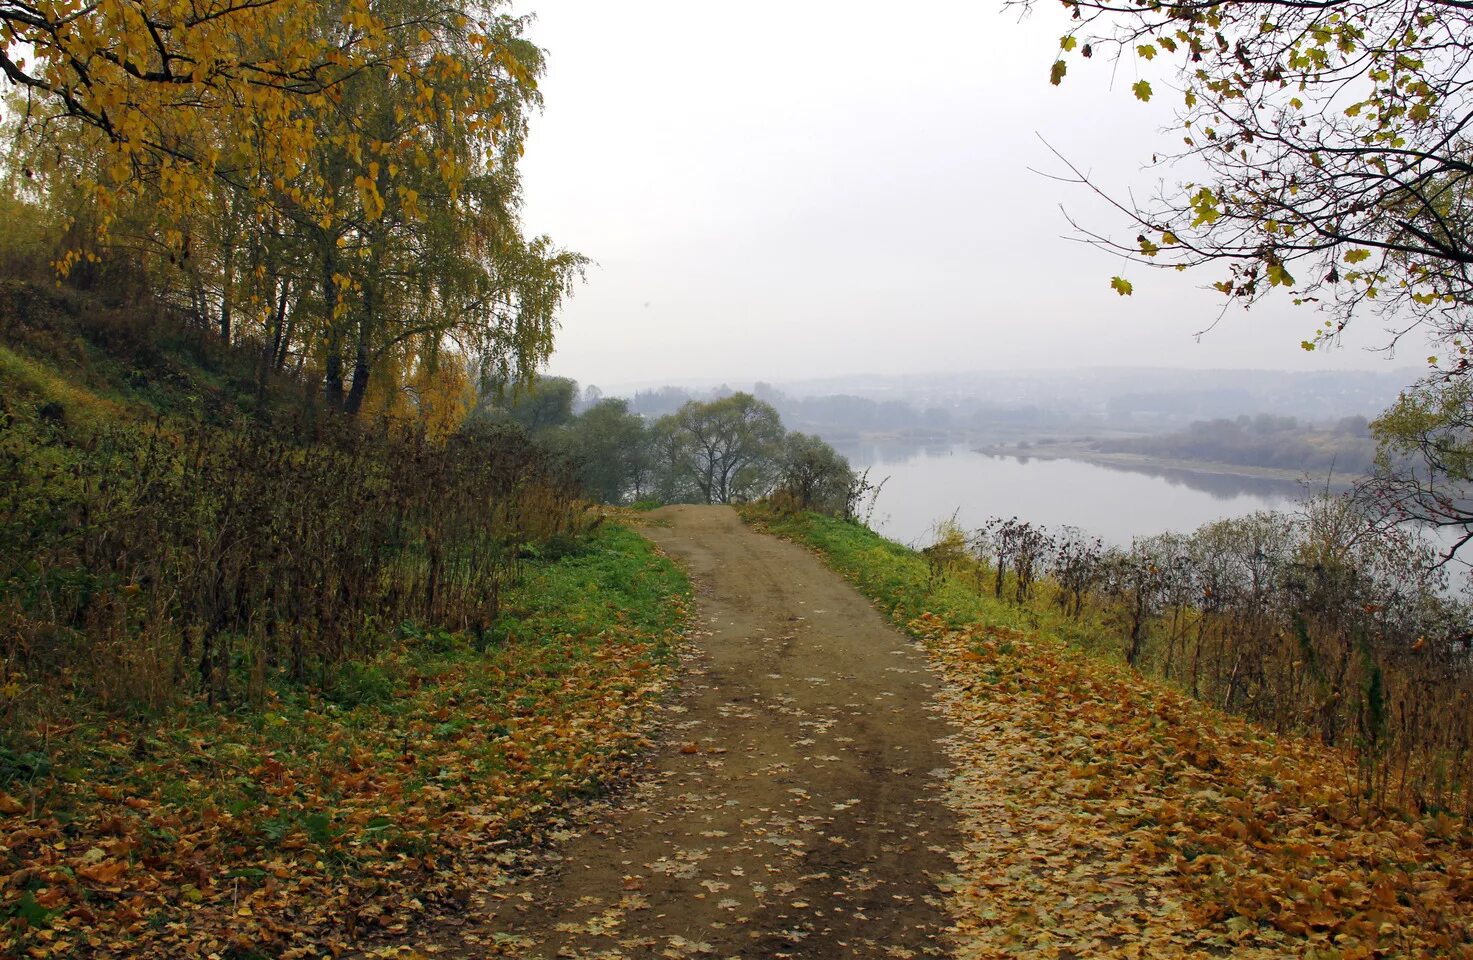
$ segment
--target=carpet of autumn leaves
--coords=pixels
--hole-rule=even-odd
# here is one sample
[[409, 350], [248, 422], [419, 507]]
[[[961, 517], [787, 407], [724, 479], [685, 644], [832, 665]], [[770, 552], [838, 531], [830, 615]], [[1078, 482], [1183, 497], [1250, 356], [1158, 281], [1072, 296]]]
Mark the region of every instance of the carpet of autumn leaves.
[[685, 615], [689, 586], [673, 564], [628, 530], [605, 525], [581, 555], [534, 565], [508, 603], [510, 625], [500, 643], [478, 652], [457, 635], [402, 629], [400, 645], [376, 662], [347, 671], [327, 693], [278, 689], [262, 707], [219, 714], [199, 705], [139, 724], [92, 718], [52, 732], [48, 750], [21, 759], [31, 766], [0, 794], [0, 956], [217, 956], [229, 958], [330, 956], [380, 935], [401, 934], [428, 912], [450, 910], [550, 828], [559, 803], [592, 793], [623, 773], [640, 747], [644, 715], [662, 693]]
[[1312, 741], [1270, 736], [1114, 665], [1096, 661], [1043, 634], [978, 624], [954, 629], [932, 614], [910, 621], [949, 681], [948, 713], [961, 732], [953, 743], [959, 771], [949, 789], [967, 839], [960, 861], [962, 876], [952, 890], [960, 957], [1177, 956], [1438, 957], [1473, 955], [1473, 845], [1461, 823], [1444, 815], [1417, 820], [1378, 815], [1357, 806], [1340, 760]]
[[961, 587], [929, 578], [922, 558], [859, 527], [812, 518], [760, 518], [776, 531], [809, 544], [921, 641], [948, 683], [945, 707], [958, 733], [951, 742], [956, 772], [947, 791], [966, 840], [958, 856], [958, 875], [947, 884], [959, 958], [1216, 956], [1337, 958], [1473, 956], [1473, 839], [1465, 823], [1442, 812], [1423, 817], [1374, 809], [1357, 797], [1345, 756], [1307, 738], [1277, 737], [1062, 640], [1028, 610], [990, 603]]

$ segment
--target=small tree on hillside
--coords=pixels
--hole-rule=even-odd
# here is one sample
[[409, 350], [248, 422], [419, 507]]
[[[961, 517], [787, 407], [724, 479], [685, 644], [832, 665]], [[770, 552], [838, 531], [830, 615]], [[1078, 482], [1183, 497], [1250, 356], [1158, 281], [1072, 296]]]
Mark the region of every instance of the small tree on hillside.
[[541, 377], [535, 380], [513, 383], [490, 383], [475, 416], [512, 424], [520, 428], [527, 436], [534, 438], [573, 422], [575, 397], [579, 394], [576, 381], [560, 377]]
[[694, 482], [690, 438], [675, 415], [671, 414], [658, 419], [649, 430], [648, 445], [647, 475], [641, 485], [650, 497], [662, 503], [681, 503], [696, 502], [703, 499]]
[[1440, 558], [1444, 563], [1473, 538], [1473, 386], [1464, 381], [1441, 385], [1426, 385], [1406, 393], [1371, 426], [1381, 446], [1372, 475], [1357, 486], [1360, 500], [1372, 508], [1373, 516], [1383, 524], [1394, 528], [1409, 521], [1446, 531], [1451, 540]]
[[778, 489], [793, 497], [800, 508], [841, 516], [845, 512], [848, 494], [856, 479], [847, 459], [819, 437], [795, 432], [787, 435], [783, 442], [779, 463]]
[[640, 417], [629, 412], [627, 400], [615, 398], [597, 402], [567, 426], [552, 435], [552, 445], [566, 454], [576, 465], [578, 475], [588, 496], [606, 503], [620, 503], [632, 496], [637, 499], [644, 493], [643, 484], [648, 472], [650, 438]]
[[778, 414], [771, 405], [758, 400], [749, 393], [740, 392], [711, 402], [688, 401], [675, 416], [675, 421], [686, 437], [691, 477], [706, 503], [724, 503], [761, 496], [771, 487], [784, 430]]

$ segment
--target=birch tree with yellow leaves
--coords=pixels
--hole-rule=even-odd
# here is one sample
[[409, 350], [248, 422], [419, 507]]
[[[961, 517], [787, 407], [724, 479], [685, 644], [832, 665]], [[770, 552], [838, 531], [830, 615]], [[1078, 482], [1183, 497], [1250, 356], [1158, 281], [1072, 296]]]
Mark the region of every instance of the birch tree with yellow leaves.
[[432, 370], [442, 350], [499, 373], [529, 374], [550, 355], [557, 311], [585, 261], [543, 237], [525, 237], [519, 220], [520, 184], [517, 168], [531, 115], [539, 106], [543, 53], [523, 36], [525, 20], [504, 14], [501, 3], [422, 3], [403, 0], [214, 0], [106, 0], [96, 3], [0, 3], [0, 72], [11, 81], [16, 153], [68, 231], [55, 265], [65, 274], [106, 248], [127, 247], [143, 257], [156, 278], [224, 339], [253, 341], [262, 350], [261, 376], [289, 363], [320, 378], [327, 404], [353, 415], [361, 409], [375, 369], [391, 360], [397, 370], [413, 370], [421, 353]]

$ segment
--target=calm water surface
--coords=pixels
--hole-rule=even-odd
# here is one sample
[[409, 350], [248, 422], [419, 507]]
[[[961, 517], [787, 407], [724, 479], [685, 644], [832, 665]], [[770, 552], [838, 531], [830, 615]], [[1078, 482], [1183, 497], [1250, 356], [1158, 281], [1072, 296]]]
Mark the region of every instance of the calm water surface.
[[974, 529], [993, 516], [1016, 516], [1052, 527], [1074, 525], [1113, 544], [1125, 545], [1134, 537], [1172, 531], [1189, 532], [1209, 522], [1268, 509], [1287, 509], [1306, 492], [1297, 482], [1168, 469], [1143, 470], [1101, 465], [1080, 461], [985, 455], [963, 446], [924, 449], [890, 445], [861, 444], [841, 450], [859, 470], [869, 466], [871, 482], [889, 477], [877, 499], [871, 525], [888, 537], [909, 544], [928, 544], [933, 526], [954, 514], [965, 529]]

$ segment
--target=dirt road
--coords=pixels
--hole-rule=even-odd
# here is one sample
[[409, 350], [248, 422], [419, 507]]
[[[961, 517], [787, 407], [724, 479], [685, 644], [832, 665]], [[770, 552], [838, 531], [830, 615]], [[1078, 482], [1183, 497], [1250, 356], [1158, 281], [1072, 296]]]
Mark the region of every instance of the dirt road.
[[951, 872], [952, 821], [940, 798], [945, 759], [937, 741], [949, 732], [931, 705], [936, 684], [919, 649], [895, 630], [854, 590], [807, 551], [747, 529], [729, 508], [680, 506], [656, 511], [646, 534], [687, 568], [697, 589], [696, 632], [684, 670], [681, 697], [672, 705], [647, 776], [621, 796], [594, 809], [535, 874], [489, 895], [455, 936], [451, 951], [467, 956], [592, 957], [895, 958], [945, 956], [946, 918], [937, 885]]

